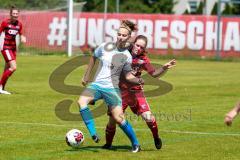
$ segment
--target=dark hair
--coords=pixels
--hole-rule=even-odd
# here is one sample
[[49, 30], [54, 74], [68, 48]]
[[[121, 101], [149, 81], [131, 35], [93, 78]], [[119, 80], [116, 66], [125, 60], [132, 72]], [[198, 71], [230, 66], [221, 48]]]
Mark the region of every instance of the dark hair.
[[10, 8], [10, 15], [14, 9], [15, 10], [19, 11], [19, 10], [15, 5], [11, 5]]
[[141, 39], [145, 41], [146, 42], [146, 46], [147, 46], [148, 40], [146, 36], [142, 35], [139, 35], [135, 38], [134, 42], [135, 44], [137, 40]]
[[137, 29], [137, 28], [136, 24], [128, 20], [123, 20], [122, 23], [123, 24], [129, 27], [132, 31], [136, 31]]
[[137, 31], [137, 25], [132, 22], [128, 20], [123, 20], [122, 19], [120, 28], [124, 28], [128, 30], [130, 35], [131, 35], [132, 30], [133, 31]]

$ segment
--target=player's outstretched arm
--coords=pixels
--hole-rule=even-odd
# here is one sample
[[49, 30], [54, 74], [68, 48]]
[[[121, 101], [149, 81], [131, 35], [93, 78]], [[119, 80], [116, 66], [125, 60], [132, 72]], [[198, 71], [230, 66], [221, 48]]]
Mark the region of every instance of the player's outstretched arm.
[[231, 111], [226, 114], [224, 121], [227, 126], [231, 126], [233, 119], [239, 114], [240, 110], [240, 101]]
[[152, 71], [151, 76], [155, 78], [161, 76], [163, 74], [169, 69], [175, 66], [176, 65], [176, 61], [177, 60], [173, 59], [172, 60], [163, 65], [162, 67], [157, 69], [153, 72]]
[[87, 69], [82, 80], [82, 85], [85, 86], [86, 86], [89, 81], [91, 73], [96, 61], [96, 58], [93, 56], [91, 56], [89, 62]]

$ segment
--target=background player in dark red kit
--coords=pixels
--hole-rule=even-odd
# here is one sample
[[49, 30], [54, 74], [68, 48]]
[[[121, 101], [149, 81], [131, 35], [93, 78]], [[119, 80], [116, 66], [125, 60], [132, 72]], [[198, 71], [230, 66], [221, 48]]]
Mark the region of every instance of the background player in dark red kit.
[[[141, 115], [143, 119], [144, 119], [151, 131], [153, 136], [155, 145], [157, 149], [160, 149], [162, 145], [162, 142], [159, 136], [157, 123], [154, 116], [152, 114], [150, 110], [149, 104], [148, 104], [144, 95], [143, 86], [141, 85], [135, 85], [130, 83], [123, 79], [121, 79], [120, 82], [120, 87], [122, 99], [122, 106], [124, 111], [129, 105], [134, 114]], [[164, 73], [176, 64], [176, 60], [174, 59], [165, 64], [160, 68], [155, 69], [151, 64], [149, 59], [146, 54], [147, 38], [142, 35], [138, 35], [135, 40], [131, 50], [132, 58], [132, 62], [133, 74], [137, 77], [141, 77], [142, 71], [144, 70], [148, 72], [152, 77], [158, 77]], [[116, 128], [116, 124], [112, 117], [110, 115], [109, 120], [109, 121], [106, 127], [106, 144], [102, 147], [107, 149], [111, 148], [112, 143], [114, 135], [115, 135]]]
[[7, 19], [2, 22], [0, 28], [0, 33], [1, 35], [4, 31], [5, 35], [3, 45], [2, 54], [5, 60], [5, 67], [2, 75], [0, 81], [0, 94], [12, 94], [9, 92], [4, 90], [6, 84], [8, 79], [13, 73], [15, 71], [16, 71], [17, 66], [16, 63], [16, 37], [19, 33], [21, 42], [25, 43], [26, 41], [26, 37], [22, 35], [22, 24], [18, 19], [19, 14], [19, 10], [16, 7], [12, 6], [10, 10], [10, 19]]

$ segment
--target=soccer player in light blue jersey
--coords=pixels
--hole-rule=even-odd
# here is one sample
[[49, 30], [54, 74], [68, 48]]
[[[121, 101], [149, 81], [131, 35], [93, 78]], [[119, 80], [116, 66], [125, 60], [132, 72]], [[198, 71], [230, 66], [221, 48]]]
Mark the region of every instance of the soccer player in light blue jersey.
[[133, 129], [129, 122], [126, 121], [123, 113], [121, 96], [119, 88], [119, 83], [120, 75], [124, 74], [127, 80], [133, 83], [138, 84], [142, 84], [143, 80], [134, 76], [131, 72], [132, 70], [131, 66], [132, 60], [131, 55], [126, 47], [126, 43], [131, 36], [132, 31], [136, 30], [136, 25], [129, 21], [123, 20], [117, 34], [117, 41], [115, 44], [105, 43], [101, 44], [95, 51], [93, 56], [90, 59], [88, 67], [82, 81], [82, 84], [85, 85], [89, 82], [91, 72], [97, 58], [99, 60], [99, 64], [98, 69], [93, 82], [89, 84], [80, 96], [78, 102], [80, 109], [80, 113], [85, 124], [92, 138], [95, 142], [99, 142], [99, 138], [96, 131], [94, 121], [91, 112], [88, 107], [88, 103], [92, 101], [96, 101], [102, 98], [106, 103], [113, 118], [117, 123], [130, 140], [132, 144], [132, 152], [140, 152], [140, 146]]

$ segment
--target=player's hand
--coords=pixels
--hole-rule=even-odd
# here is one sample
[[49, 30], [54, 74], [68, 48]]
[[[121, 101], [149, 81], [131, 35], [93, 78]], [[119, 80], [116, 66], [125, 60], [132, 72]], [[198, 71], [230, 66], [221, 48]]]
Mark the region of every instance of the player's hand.
[[137, 73], [137, 71], [133, 69], [131, 72], [135, 77]]
[[233, 118], [228, 115], [226, 115], [224, 121], [224, 122], [227, 126], [231, 126], [232, 124]]
[[139, 81], [138, 81], [140, 85], [144, 85], [144, 80], [141, 78], [139, 78]]
[[20, 38], [22, 43], [26, 43], [26, 37], [22, 35], [21, 34], [21, 38]]
[[171, 68], [175, 66], [176, 66], [176, 61], [177, 60], [173, 59], [167, 63], [163, 65], [163, 69], [166, 70]]

